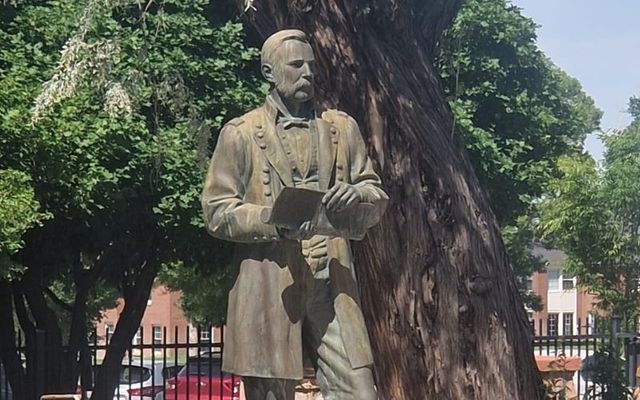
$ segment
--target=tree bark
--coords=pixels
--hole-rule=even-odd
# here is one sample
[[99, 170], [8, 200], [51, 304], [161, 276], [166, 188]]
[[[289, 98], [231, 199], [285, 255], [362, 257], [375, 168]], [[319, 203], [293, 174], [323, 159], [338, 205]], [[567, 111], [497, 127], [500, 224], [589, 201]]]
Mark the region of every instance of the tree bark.
[[76, 278], [76, 291], [72, 313], [68, 348], [66, 355], [66, 364], [70, 370], [64, 387], [71, 388], [75, 391], [81, 371], [85, 371], [91, 366], [86, 363], [91, 361], [85, 356], [88, 351], [87, 310], [87, 302], [89, 298], [90, 285]]
[[46, 390], [52, 393], [63, 393], [69, 389], [65, 387], [64, 383], [69, 372], [68, 366], [64, 365], [64, 356], [62, 332], [58, 323], [58, 319], [54, 311], [50, 308], [45, 299], [44, 295], [43, 270], [36, 268], [27, 271], [22, 278], [22, 285], [24, 296], [28, 305], [35, 323], [36, 329], [44, 331], [44, 349], [38, 349], [39, 354], [37, 355], [39, 362], [44, 362], [44, 369], [46, 386]]
[[533, 357], [529, 325], [495, 218], [474, 174], [467, 155], [455, 131], [454, 120], [442, 90], [438, 73], [432, 62], [438, 40], [461, 6], [462, 0], [289, 0], [255, 0], [248, 17], [263, 37], [283, 28], [300, 28], [309, 34], [316, 55], [318, 98], [328, 107], [344, 110], [358, 121], [391, 201], [383, 222], [371, 231], [363, 242], [354, 245], [364, 311], [376, 358], [375, 370], [381, 399], [538, 399], [541, 385]]
[[14, 324], [14, 312], [10, 284], [5, 281], [0, 281], [0, 318], [3, 322], [0, 326], [0, 362], [3, 364], [7, 378], [12, 389], [13, 397], [17, 399], [27, 399], [26, 386], [26, 376], [24, 368], [22, 367], [20, 357], [17, 351], [17, 343], [16, 332]]
[[[36, 370], [37, 356], [35, 342], [36, 332], [36, 328], [31, 319], [27, 310], [23, 293], [22, 286], [18, 280], [11, 284], [14, 308], [17, 319], [21, 328], [24, 333], [24, 344], [26, 360], [25, 373], [26, 371], [26, 382], [35, 382], [36, 378]], [[37, 395], [36, 391], [38, 387], [30, 385], [24, 388], [27, 393], [25, 399], [36, 399]]]

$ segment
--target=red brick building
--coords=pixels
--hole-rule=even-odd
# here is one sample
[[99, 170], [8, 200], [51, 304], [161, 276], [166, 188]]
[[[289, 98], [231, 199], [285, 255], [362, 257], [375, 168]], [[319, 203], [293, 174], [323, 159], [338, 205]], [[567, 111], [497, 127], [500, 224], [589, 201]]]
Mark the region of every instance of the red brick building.
[[[219, 329], [210, 329], [203, 328], [199, 329], [191, 324], [183, 313], [180, 302], [182, 292], [170, 291], [163, 285], [158, 284], [153, 287], [139, 330], [133, 341], [134, 346], [142, 344], [149, 345], [153, 344], [159, 346], [163, 344], [184, 343], [188, 340], [191, 343], [196, 343], [200, 334], [200, 341], [204, 343], [212, 342], [217, 344], [221, 339]], [[124, 306], [124, 301], [120, 299], [116, 308], [105, 311], [101, 320], [96, 324], [98, 343], [104, 344], [108, 341], [117, 324], [119, 316]]]
[[529, 318], [534, 326], [536, 335], [571, 335], [588, 333], [587, 326], [592, 326], [593, 318], [593, 306], [594, 296], [590, 294], [584, 289], [577, 287], [576, 277], [563, 270], [563, 264], [566, 256], [561, 250], [546, 248], [540, 245], [534, 245], [533, 254], [539, 256], [546, 262], [545, 272], [535, 273], [529, 280], [530, 290], [541, 297], [543, 308], [540, 312], [529, 311]]

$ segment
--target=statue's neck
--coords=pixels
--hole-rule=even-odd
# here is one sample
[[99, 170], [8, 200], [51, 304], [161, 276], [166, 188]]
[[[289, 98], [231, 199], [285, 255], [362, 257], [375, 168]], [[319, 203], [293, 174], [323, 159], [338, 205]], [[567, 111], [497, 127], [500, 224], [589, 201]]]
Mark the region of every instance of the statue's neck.
[[310, 109], [312, 106], [312, 101], [303, 102], [299, 102], [286, 99], [280, 96], [278, 92], [274, 90], [272, 93], [272, 95], [275, 99], [292, 117], [297, 117], [301, 118], [304, 117], [308, 117], [310, 113]]

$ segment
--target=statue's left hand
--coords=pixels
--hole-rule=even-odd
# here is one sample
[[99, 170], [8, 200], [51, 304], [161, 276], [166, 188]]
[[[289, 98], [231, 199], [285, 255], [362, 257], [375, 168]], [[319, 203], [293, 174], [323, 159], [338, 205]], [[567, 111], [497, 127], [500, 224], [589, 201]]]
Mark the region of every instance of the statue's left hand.
[[297, 229], [278, 228], [282, 236], [288, 239], [295, 240], [305, 240], [310, 238], [314, 235], [315, 225], [310, 221], [304, 221]]
[[326, 207], [328, 211], [337, 212], [342, 211], [356, 205], [362, 201], [359, 189], [352, 185], [342, 182], [337, 182], [333, 187], [329, 189], [323, 197], [322, 202]]

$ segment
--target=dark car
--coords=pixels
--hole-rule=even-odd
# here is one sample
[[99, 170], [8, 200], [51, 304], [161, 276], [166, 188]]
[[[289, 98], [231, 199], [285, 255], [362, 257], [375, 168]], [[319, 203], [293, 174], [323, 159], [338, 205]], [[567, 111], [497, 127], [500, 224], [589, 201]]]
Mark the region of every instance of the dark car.
[[168, 380], [166, 384], [163, 396], [163, 400], [238, 400], [240, 397], [240, 390], [241, 378], [225, 373], [221, 371], [221, 359], [219, 353], [204, 353], [196, 357], [191, 357], [178, 373], [177, 377]]

